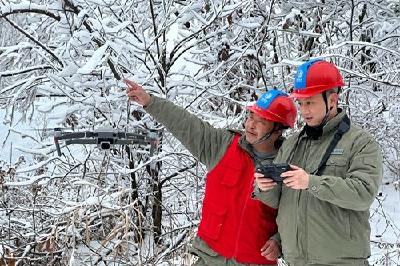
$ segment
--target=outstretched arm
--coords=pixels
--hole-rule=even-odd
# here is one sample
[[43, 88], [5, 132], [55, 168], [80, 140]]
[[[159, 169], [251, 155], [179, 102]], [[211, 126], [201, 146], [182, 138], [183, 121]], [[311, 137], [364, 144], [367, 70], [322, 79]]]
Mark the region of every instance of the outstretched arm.
[[225, 153], [226, 149], [233, 139], [233, 134], [224, 129], [217, 129], [184, 109], [167, 100], [155, 96], [151, 96], [138, 84], [132, 81], [126, 80], [127, 87], [127, 94], [130, 99], [145, 107], [145, 110], [155, 119], [162, 124], [201, 162], [205, 164], [210, 171], [219, 161]]

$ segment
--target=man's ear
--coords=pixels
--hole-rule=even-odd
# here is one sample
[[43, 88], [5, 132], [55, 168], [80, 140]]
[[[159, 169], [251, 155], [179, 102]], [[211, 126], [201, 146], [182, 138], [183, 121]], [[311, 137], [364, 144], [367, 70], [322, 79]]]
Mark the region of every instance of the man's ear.
[[283, 133], [283, 129], [277, 129], [279, 130], [275, 130], [273, 133], [273, 134], [278, 135], [282, 135]]
[[328, 98], [330, 106], [334, 106], [337, 107], [338, 105], [339, 96], [338, 93], [331, 93], [329, 96], [329, 100]]

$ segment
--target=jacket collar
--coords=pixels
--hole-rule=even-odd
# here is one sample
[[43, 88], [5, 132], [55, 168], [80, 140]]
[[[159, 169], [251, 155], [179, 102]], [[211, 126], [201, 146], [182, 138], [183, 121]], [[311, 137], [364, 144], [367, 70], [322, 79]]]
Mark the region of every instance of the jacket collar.
[[[322, 132], [316, 133], [320, 136], [317, 137], [325, 136], [328, 135], [332, 133], [332, 131], [335, 131], [341, 121], [346, 114], [341, 108], [338, 108], [338, 114], [334, 117], [329, 120], [328, 121], [322, 129]], [[310, 137], [309, 135], [305, 134], [304, 133], [303, 137]], [[305, 128], [302, 129], [305, 130]], [[307, 129], [306, 132], [307, 134]]]
[[253, 147], [245, 138], [244, 132], [240, 137], [239, 142], [239, 146], [249, 154], [254, 160], [254, 157], [256, 161], [271, 161], [276, 157], [276, 153], [264, 154], [263, 155], [259, 154], [256, 153]]
[[347, 114], [340, 108], [338, 108], [338, 114], [327, 122], [327, 124], [323, 127], [323, 131], [322, 136], [325, 136], [331, 134], [332, 131], [336, 131], [337, 128], [339, 124], [342, 121], [343, 117]]

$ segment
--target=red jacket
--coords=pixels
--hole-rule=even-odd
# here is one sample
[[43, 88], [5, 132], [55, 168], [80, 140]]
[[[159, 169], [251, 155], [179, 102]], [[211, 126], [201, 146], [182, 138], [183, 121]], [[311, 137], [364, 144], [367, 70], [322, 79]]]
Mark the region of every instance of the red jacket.
[[235, 136], [227, 151], [215, 168], [208, 173], [206, 181], [205, 197], [203, 203], [202, 216], [198, 232], [198, 236], [207, 243], [209, 247], [225, 258], [234, 259], [240, 263], [261, 264], [276, 264], [276, 261], [270, 261], [261, 256], [261, 248], [271, 236], [277, 232], [276, 218], [277, 210], [271, 208], [259, 201], [251, 198], [253, 190], [254, 176], [254, 164], [252, 158], [239, 145], [239, 136]]

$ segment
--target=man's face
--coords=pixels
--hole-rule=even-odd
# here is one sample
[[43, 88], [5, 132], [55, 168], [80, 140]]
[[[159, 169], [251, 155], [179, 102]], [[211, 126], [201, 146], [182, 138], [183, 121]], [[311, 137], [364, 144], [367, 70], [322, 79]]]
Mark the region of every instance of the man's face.
[[[300, 108], [301, 115], [303, 119], [308, 126], [315, 127], [321, 124], [323, 120], [326, 113], [326, 106], [321, 93], [310, 97], [297, 99], [297, 103], [299, 104]], [[332, 94], [328, 96], [328, 108], [330, 108], [334, 102], [338, 94]]]
[[245, 136], [247, 141], [251, 144], [255, 143], [257, 141], [261, 138], [266, 134], [272, 131], [273, 127], [274, 127], [274, 123], [261, 117], [258, 115], [252, 112], [250, 112], [247, 117], [246, 121], [245, 122]]

